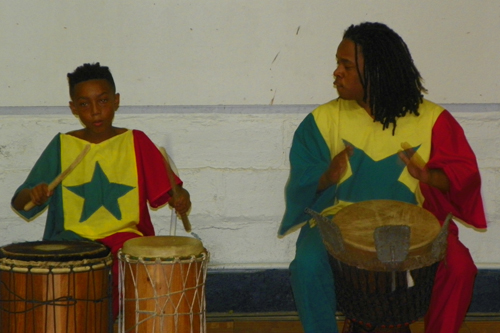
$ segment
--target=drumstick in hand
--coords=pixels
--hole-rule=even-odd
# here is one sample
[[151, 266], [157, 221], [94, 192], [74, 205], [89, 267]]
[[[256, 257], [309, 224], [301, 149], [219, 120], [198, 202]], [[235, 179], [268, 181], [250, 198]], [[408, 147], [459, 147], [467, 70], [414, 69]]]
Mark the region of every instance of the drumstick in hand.
[[[48, 191], [50, 192], [62, 182], [73, 170], [83, 159], [90, 149], [92, 145], [88, 144], [87, 144], [82, 151], [70, 165], [68, 168], [67, 168], [52, 181], [48, 186]], [[24, 210], [27, 211], [31, 210], [35, 205], [32, 201], [30, 201], [24, 206]]]
[[424, 169], [424, 168], [426, 164], [425, 162], [415, 149], [414, 150], [408, 142], [404, 142], [400, 144], [402, 145], [401, 146], [405, 152], [412, 162], [414, 162], [420, 169]]
[[[168, 156], [164, 147], [159, 147], [159, 149], [164, 158], [165, 166], [167, 171], [167, 175], [169, 179], [169, 181], [172, 187], [173, 196], [177, 198], [178, 192], [178, 186], [175, 180], [172, 169], [171, 168]], [[181, 220], [182, 220], [185, 231], [189, 233], [191, 232], [191, 225], [189, 220], [186, 214], [180, 214]]]

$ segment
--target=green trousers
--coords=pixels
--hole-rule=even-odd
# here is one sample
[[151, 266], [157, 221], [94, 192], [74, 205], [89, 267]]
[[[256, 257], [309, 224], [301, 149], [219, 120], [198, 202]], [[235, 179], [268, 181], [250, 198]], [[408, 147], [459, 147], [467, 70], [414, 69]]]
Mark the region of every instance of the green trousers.
[[327, 251], [322, 242], [321, 236], [318, 227], [311, 228], [307, 223], [301, 230], [296, 245], [296, 254], [294, 260], [290, 263], [291, 282], [296, 305], [303, 328], [306, 333], [334, 333], [338, 332], [336, 320], [336, 300], [333, 275], [329, 263]]

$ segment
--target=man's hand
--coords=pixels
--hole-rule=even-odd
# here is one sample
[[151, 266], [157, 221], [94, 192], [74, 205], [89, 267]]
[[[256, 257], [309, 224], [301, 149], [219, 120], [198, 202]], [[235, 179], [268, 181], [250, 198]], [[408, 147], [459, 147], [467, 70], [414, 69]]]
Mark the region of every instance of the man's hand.
[[318, 191], [322, 191], [331, 186], [338, 183], [342, 177], [345, 173], [347, 169], [349, 157], [353, 154], [353, 146], [348, 146], [335, 156], [330, 163], [329, 167], [326, 171], [321, 177], [319, 181], [318, 187]]
[[409, 173], [413, 177], [421, 182], [429, 185], [438, 189], [444, 193], [448, 192], [450, 187], [449, 180], [448, 178], [442, 169], [430, 169], [426, 166], [419, 162], [421, 159], [416, 152], [412, 149], [407, 149], [398, 153], [400, 158], [406, 165]]

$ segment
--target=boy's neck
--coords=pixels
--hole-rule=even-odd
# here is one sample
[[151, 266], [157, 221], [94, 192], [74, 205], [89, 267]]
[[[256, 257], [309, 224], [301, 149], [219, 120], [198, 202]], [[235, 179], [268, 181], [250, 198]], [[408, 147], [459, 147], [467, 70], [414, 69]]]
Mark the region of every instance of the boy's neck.
[[113, 127], [109, 129], [111, 130], [101, 133], [97, 133], [91, 132], [85, 128], [68, 133], [68, 134], [76, 137], [87, 142], [97, 144], [103, 142], [112, 138], [127, 131], [127, 129], [123, 128], [119, 128]]

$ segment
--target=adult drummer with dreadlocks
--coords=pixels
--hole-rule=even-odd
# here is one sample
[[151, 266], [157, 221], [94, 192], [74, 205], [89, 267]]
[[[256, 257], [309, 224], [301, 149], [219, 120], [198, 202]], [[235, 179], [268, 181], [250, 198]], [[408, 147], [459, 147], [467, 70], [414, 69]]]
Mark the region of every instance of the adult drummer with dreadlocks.
[[[426, 92], [407, 46], [400, 36], [382, 23], [364, 23], [348, 27], [337, 50], [337, 67], [333, 74], [339, 98], [318, 107], [303, 120], [295, 133], [290, 154], [291, 172], [286, 188], [286, 210], [278, 233], [280, 237], [300, 229], [296, 247], [296, 255], [290, 266], [292, 285], [296, 304], [305, 332], [338, 332], [335, 320], [336, 302], [332, 273], [318, 227], [311, 227], [310, 216], [303, 211], [306, 207], [331, 217], [348, 204], [367, 200], [388, 199], [406, 202], [422, 206], [434, 214], [442, 224], [449, 213], [477, 228], [487, 228], [480, 190], [481, 181], [475, 156], [468, 143], [460, 126], [447, 110], [423, 98], [422, 93]], [[467, 248], [458, 240], [458, 227], [452, 222], [449, 228], [447, 255], [438, 268], [429, 309], [425, 318], [426, 332], [458, 332], [470, 303], [477, 269]], [[424, 167], [418, 166], [397, 148], [408, 141], [426, 163]]]

